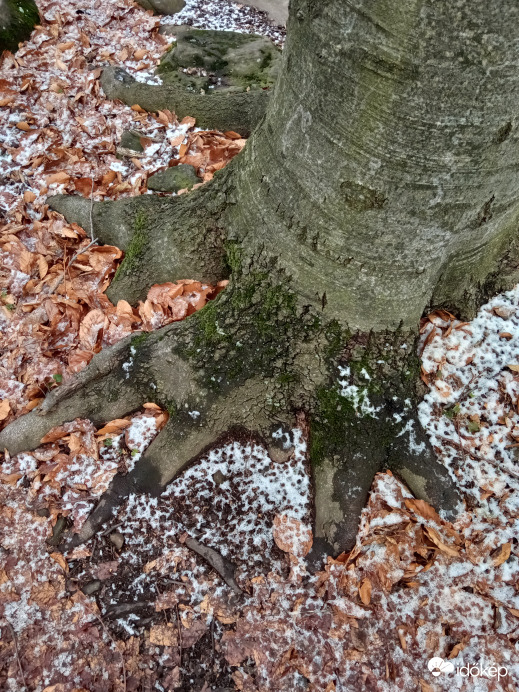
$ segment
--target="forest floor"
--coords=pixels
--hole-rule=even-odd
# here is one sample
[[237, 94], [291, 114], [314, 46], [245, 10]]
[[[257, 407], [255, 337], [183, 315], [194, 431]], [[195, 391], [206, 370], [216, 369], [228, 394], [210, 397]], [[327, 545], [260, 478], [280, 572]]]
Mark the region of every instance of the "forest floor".
[[[458, 484], [466, 507], [454, 524], [445, 520], [388, 472], [376, 476], [353, 551], [328, 561], [317, 575], [307, 575], [303, 560], [311, 545], [311, 480], [306, 451], [306, 425], [302, 418], [285, 441], [287, 461], [273, 462], [258, 439], [226, 439], [173, 482], [159, 498], [131, 495], [110, 522], [89, 542], [64, 556], [54, 547], [64, 526], [78, 529], [115, 474], [129, 470], [167, 420], [167, 414], [150, 402], [135, 414], [95, 428], [88, 420], [77, 420], [50, 432], [37, 450], [1, 459], [0, 477], [0, 690], [61, 692], [156, 690], [388, 691], [517, 690], [519, 682], [519, 294], [517, 288], [485, 305], [472, 323], [461, 323], [447, 313], [434, 313], [422, 321], [422, 378], [430, 386], [419, 413], [438, 455]], [[2, 427], [39, 404], [47, 392], [70, 380], [102, 349], [135, 331], [155, 329], [198, 311], [226, 285], [205, 286], [194, 278], [150, 288], [147, 299], [134, 308], [123, 300], [113, 306], [104, 293], [123, 255], [119, 248], [97, 245], [90, 233], [48, 210], [47, 197], [65, 191], [96, 200], [147, 194], [147, 177], [174, 161], [193, 164], [203, 184], [246, 144], [235, 133], [199, 132], [192, 117], [179, 122], [169, 110], [151, 114], [104, 99], [98, 80], [103, 66], [117, 63], [142, 80], [155, 82], [154, 69], [172, 39], [158, 33], [160, 20], [126, 0], [38, 0], [42, 23], [15, 56], [5, 53], [0, 64], [0, 327], [0, 419]], [[283, 44], [283, 31], [272, 27], [260, 12], [221, 0], [189, 0], [181, 14], [161, 21], [262, 33]], [[244, 593], [237, 595], [187, 544], [192, 537], [237, 564], [236, 580]], [[135, 157], [117, 153], [123, 131], [138, 129], [144, 151]], [[436, 656], [443, 668], [434, 676], [427, 664]]]

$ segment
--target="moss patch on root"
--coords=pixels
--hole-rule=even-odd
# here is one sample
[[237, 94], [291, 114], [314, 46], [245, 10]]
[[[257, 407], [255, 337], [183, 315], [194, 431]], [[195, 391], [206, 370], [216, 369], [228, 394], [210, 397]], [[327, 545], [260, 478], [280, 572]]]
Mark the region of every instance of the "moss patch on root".
[[118, 268], [113, 281], [120, 279], [133, 273], [138, 269], [141, 259], [145, 252], [149, 239], [147, 231], [147, 216], [143, 210], [139, 210], [136, 215], [134, 220], [132, 237], [125, 254], [124, 260]]

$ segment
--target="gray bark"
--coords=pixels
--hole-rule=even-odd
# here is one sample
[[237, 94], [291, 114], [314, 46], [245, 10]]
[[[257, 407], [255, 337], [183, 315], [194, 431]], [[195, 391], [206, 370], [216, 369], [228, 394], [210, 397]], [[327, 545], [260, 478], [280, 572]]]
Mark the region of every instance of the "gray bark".
[[245, 227], [252, 229], [243, 241], [254, 248], [260, 245], [278, 256], [304, 298], [316, 305], [327, 293], [324, 314], [362, 330], [414, 326], [428, 304], [450, 306], [466, 316], [473, 315], [486, 280], [496, 272], [516, 233], [519, 211], [518, 143], [519, 75], [517, 50], [519, 5], [513, 1], [461, 0], [455, 3], [437, 0], [350, 0], [293, 0], [281, 74], [266, 117], [243, 152], [237, 187], [238, 205], [234, 209], [236, 235]]

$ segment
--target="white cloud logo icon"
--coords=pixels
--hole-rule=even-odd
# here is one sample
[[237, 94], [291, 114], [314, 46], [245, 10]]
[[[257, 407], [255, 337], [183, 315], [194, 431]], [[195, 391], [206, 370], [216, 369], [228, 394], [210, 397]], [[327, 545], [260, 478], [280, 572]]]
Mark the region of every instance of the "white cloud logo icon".
[[436, 677], [443, 673], [450, 673], [454, 672], [454, 664], [449, 661], [445, 661], [440, 657], [434, 657], [428, 661], [428, 668], [432, 675]]

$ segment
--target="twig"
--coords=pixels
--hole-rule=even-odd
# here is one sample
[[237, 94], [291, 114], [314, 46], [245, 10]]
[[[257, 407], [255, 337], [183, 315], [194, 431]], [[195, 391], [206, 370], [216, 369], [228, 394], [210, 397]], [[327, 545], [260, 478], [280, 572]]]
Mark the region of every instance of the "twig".
[[178, 603], [176, 605], [176, 615], [177, 625], [179, 654], [179, 667], [183, 666], [182, 665], [182, 637], [179, 612]]
[[437, 435], [437, 437], [452, 446], [460, 449], [464, 454], [465, 452], [476, 460], [487, 463], [494, 466], [495, 468], [503, 473], [507, 473], [512, 476], [519, 479], [519, 473], [512, 470], [506, 467], [501, 466], [499, 463], [494, 460], [487, 458], [483, 457], [472, 451], [465, 449], [461, 441], [459, 443], [446, 437], [441, 435]]
[[80, 249], [73, 255], [71, 259], [65, 267], [65, 257], [64, 260], [64, 264], [63, 275], [52, 287], [52, 292], [55, 292], [62, 282], [65, 281], [65, 287], [66, 285], [66, 273], [73, 263], [77, 257], [87, 251], [90, 247], [98, 242], [98, 238], [94, 238], [86, 247]]
[[94, 201], [93, 199], [94, 185], [94, 181], [93, 176], [91, 180], [92, 183], [90, 199], [90, 213], [89, 217], [90, 221], [90, 234], [91, 240], [93, 243], [94, 239], [93, 220], [93, 205]]
[[213, 549], [203, 545], [193, 538], [186, 538], [185, 545], [206, 560], [218, 573], [229, 587], [238, 595], [242, 595], [243, 591], [238, 585], [234, 577], [235, 569], [234, 565]]
[[15, 653], [19, 669], [23, 684], [24, 689], [27, 690], [27, 687], [23, 670], [20, 658], [17, 644], [17, 640], [15, 631], [11, 624], [6, 620], [7, 625], [10, 631], [14, 646], [15, 650]]
[[122, 526], [123, 526], [124, 522], [121, 522], [112, 526], [111, 526], [98, 535], [103, 536], [104, 536]]

